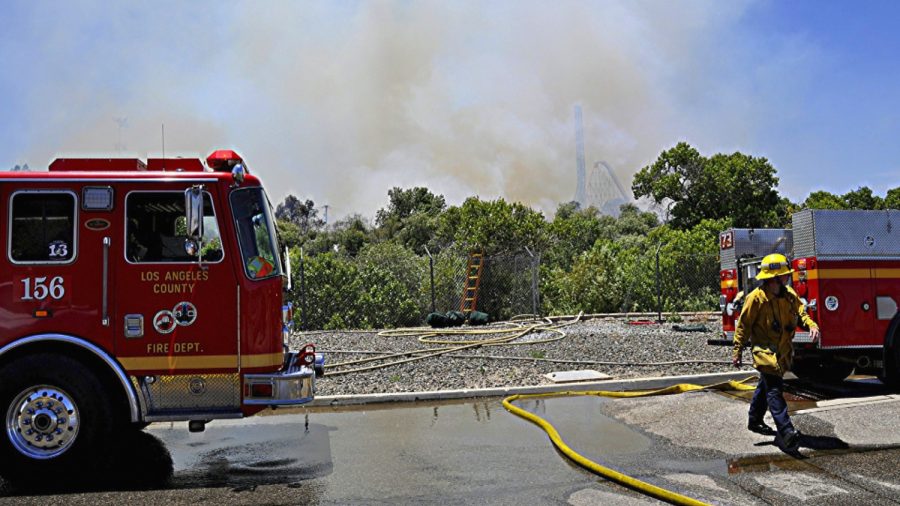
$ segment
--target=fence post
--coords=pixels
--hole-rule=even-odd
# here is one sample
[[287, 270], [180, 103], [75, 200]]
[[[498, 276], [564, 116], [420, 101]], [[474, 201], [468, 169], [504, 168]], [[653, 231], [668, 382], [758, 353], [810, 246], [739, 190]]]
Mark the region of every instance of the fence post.
[[306, 292], [305, 276], [304, 272], [305, 266], [305, 260], [302, 246], [300, 249], [300, 278], [301, 300], [301, 330], [307, 330], [307, 315]]
[[434, 259], [426, 245], [423, 245], [426, 252], [429, 258], [430, 274], [431, 302], [432, 308], [432, 313], [436, 313], [435, 283], [434, 285]]
[[663, 322], [661, 314], [662, 312], [662, 291], [661, 287], [660, 266], [660, 250], [664, 243], [660, 243], [657, 248], [655, 256], [656, 264], [656, 269], [655, 267], [656, 275], [657, 301], [657, 305], [658, 315], [657, 323], [661, 323]]
[[538, 316], [538, 312], [537, 275], [536, 265], [539, 263], [539, 257], [536, 257], [526, 245], [525, 248], [531, 259], [531, 270], [532, 278], [531, 282], [532, 302], [532, 316]]
[[534, 315], [539, 316], [540, 314], [540, 298], [539, 277], [540, 271], [539, 271], [541, 259], [541, 254], [539, 251], [533, 263], [532, 271], [533, 285], [532, 287], [533, 297]]

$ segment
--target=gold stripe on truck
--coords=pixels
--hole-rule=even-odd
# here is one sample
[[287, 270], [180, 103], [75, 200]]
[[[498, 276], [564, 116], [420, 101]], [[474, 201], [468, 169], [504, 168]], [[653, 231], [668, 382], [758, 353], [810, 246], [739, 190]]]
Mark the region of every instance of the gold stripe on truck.
[[900, 278], [900, 268], [857, 268], [855, 269], [814, 269], [805, 271], [808, 280], [819, 279], [868, 279], [872, 278], [873, 270], [875, 279], [895, 279]]
[[[172, 356], [136, 357], [119, 357], [120, 362], [127, 371], [144, 370], [186, 370], [223, 369], [236, 367], [238, 360], [238, 355], [176, 355]], [[240, 367], [245, 368], [255, 368], [281, 365], [284, 357], [283, 353], [272, 353], [270, 354], [242, 355], [240, 359]]]

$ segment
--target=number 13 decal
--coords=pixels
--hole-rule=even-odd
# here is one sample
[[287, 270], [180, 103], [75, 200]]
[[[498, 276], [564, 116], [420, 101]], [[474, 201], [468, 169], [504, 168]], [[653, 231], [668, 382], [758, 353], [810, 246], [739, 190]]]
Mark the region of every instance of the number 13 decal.
[[68, 257], [68, 246], [65, 242], [61, 241], [55, 241], [49, 244], [49, 251], [48, 256], [52, 258], [64, 258]]
[[45, 277], [27, 278], [20, 280], [24, 286], [24, 294], [20, 300], [44, 300], [49, 297], [56, 300], [62, 299], [65, 294], [64, 280], [62, 276], [56, 276], [49, 280], [49, 285], [47, 282], [48, 277], [44, 276]]

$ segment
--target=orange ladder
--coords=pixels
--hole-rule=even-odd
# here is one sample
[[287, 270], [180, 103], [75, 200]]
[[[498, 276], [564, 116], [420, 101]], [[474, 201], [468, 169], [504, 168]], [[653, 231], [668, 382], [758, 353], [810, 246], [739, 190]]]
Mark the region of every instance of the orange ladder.
[[479, 289], [484, 263], [484, 257], [482, 252], [476, 252], [474, 251], [469, 254], [466, 273], [465, 285], [460, 305], [460, 312], [468, 313], [476, 310]]

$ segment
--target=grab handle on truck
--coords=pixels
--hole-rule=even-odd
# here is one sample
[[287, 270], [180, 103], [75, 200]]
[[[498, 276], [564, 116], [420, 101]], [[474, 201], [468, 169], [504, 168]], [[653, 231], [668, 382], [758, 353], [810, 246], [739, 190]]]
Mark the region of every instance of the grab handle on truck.
[[108, 280], [109, 258], [109, 251], [111, 243], [110, 237], [104, 237], [102, 242], [103, 246], [102, 263], [102, 320], [101, 322], [103, 326], [109, 326], [110, 322], [108, 311]]

